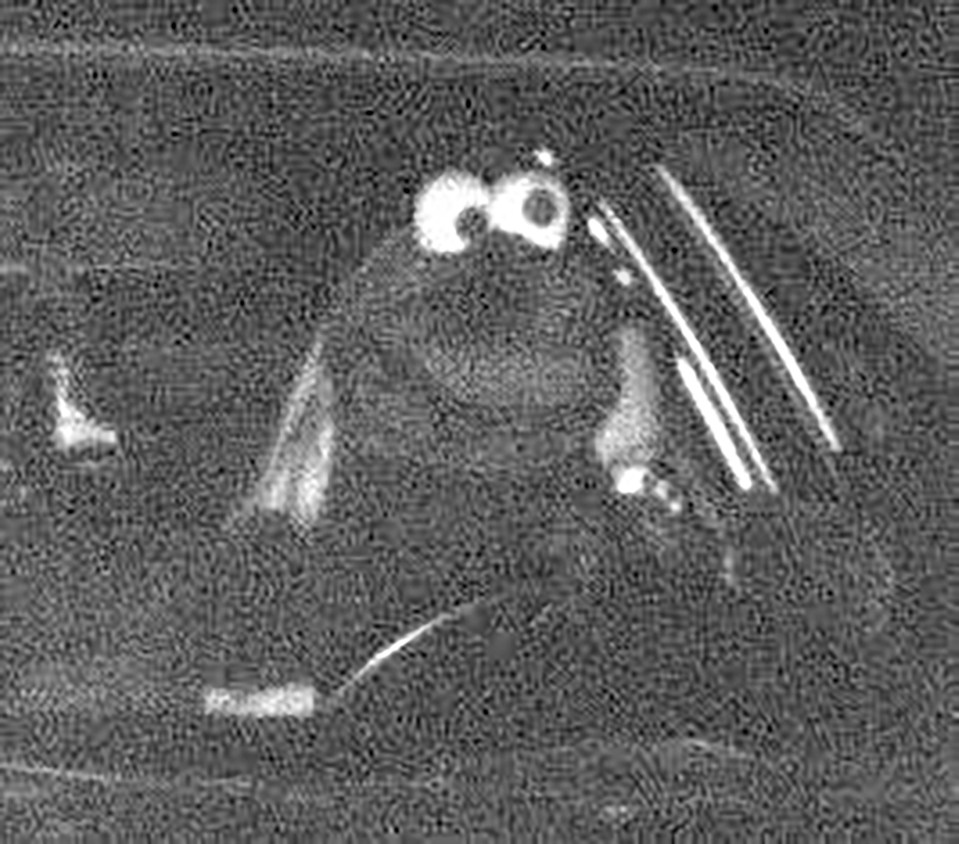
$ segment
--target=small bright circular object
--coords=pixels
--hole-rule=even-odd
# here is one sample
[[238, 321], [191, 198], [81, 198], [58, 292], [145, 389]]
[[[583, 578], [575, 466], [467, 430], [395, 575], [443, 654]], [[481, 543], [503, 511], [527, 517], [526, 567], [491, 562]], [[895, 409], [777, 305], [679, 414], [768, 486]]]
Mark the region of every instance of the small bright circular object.
[[551, 168], [555, 166], [556, 162], [556, 156], [552, 151], [546, 148], [541, 148], [536, 151], [535, 156], [540, 165], [546, 168]]
[[650, 476], [649, 470], [643, 466], [630, 466], [622, 469], [616, 474], [615, 481], [615, 487], [617, 492], [622, 495], [638, 495], [644, 493]]

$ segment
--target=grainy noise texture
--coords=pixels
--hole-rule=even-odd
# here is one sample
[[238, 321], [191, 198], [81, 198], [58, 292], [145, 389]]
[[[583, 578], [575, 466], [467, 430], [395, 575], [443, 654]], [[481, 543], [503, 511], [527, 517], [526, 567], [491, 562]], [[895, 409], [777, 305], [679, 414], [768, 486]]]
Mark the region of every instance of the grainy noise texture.
[[[398, 2], [322, 4], [91, 4], [71, 11], [22, 5], [0, 12], [0, 340], [4, 417], [0, 432], [1, 838], [420, 840], [595, 840], [655, 833], [737, 841], [770, 837], [944, 840], [946, 809], [945, 553], [949, 506], [944, 353], [949, 344], [949, 286], [955, 272], [944, 16], [932, 5], [875, 4], [867, 10], [745, 3], [711, 10], [649, 3]], [[554, 172], [569, 195], [570, 223], [555, 254], [519, 237], [493, 243], [487, 224], [463, 227], [475, 260], [424, 255], [409, 235], [423, 184], [452, 165], [492, 186], [517, 169]], [[781, 493], [741, 492], [676, 371], [678, 353], [704, 371], [641, 261], [605, 230], [604, 202], [621, 216], [740, 406]], [[701, 205], [831, 412], [842, 449], [829, 454], [778, 360], [728, 297], [729, 283], [657, 182], [651, 164], [664, 165]], [[52, 448], [58, 408], [49, 360], [61, 362], [76, 407], [119, 434], [110, 456]], [[240, 698], [277, 687], [305, 689], [313, 717], [243, 718], [202, 714], [211, 689]], [[375, 654], [404, 641], [373, 671], [355, 673]], [[611, 473], [634, 470], [617, 493]]]

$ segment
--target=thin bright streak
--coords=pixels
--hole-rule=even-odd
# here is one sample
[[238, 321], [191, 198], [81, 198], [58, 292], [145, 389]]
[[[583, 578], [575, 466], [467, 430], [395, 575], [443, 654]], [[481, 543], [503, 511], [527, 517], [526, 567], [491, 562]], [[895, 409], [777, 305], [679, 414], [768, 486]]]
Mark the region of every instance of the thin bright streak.
[[424, 624], [404, 635], [390, 645], [384, 648], [372, 657], [364, 667], [354, 675], [354, 680], [358, 680], [375, 670], [380, 665], [384, 663], [391, 657], [442, 622], [445, 618], [440, 617]]
[[370, 675], [397, 653], [429, 632], [438, 628], [467, 614], [478, 605], [474, 602], [460, 605], [447, 612], [441, 613], [428, 622], [418, 626], [389, 645], [381, 649], [372, 657], [330, 696], [333, 700], [341, 700]]
[[296, 685], [270, 689], [245, 695], [226, 689], [209, 689], [206, 693], [204, 703], [204, 714], [238, 717], [266, 718], [271, 717], [308, 717], [320, 711], [328, 712], [338, 707], [352, 691], [394, 655], [432, 630], [469, 613], [478, 604], [470, 603], [461, 605], [448, 612], [442, 613], [430, 621], [419, 626], [380, 650], [333, 692], [324, 699], [318, 699], [314, 688], [309, 685]]
[[657, 296], [680, 331], [713, 389], [716, 393], [723, 408], [732, 421], [752, 460], [762, 475], [765, 483], [772, 492], [778, 493], [778, 487], [744, 420], [724, 385], [718, 372], [662, 280], [620, 218], [607, 203], [601, 201], [600, 206], [619, 238], [648, 280]]
[[87, 771], [16, 762], [1, 762], [0, 771], [29, 776], [36, 776], [53, 777], [64, 780], [84, 782], [94, 782], [104, 784], [115, 784], [125, 782], [122, 777]]
[[[149, 787], [155, 790], [173, 787], [246, 789], [249, 785], [249, 779], [239, 777], [228, 777], [220, 779], [195, 779], [189, 776], [177, 777], [171, 781], [151, 776], [127, 776], [74, 769], [53, 767], [16, 761], [2, 761], [0, 765], [0, 772], [14, 774], [34, 778], [38, 777], [51, 778], [68, 781], [97, 783], [103, 785], [127, 787]], [[32, 799], [36, 796], [34, 788], [21, 788], [18, 795], [17, 789], [8, 787], [7, 799], [16, 799], [21, 795], [26, 799]], [[39, 784], [36, 789], [43, 788]]]
[[685, 358], [678, 358], [676, 362], [680, 376], [696, 407], [713, 437], [740, 489], [748, 492], [753, 486], [753, 480], [735, 445], [734, 441], [719, 412], [708, 396], [703, 385], [692, 366]]
[[705, 214], [681, 183], [660, 165], [657, 170], [679, 204], [689, 217], [732, 281], [754, 314], [762, 330], [782, 360], [793, 382], [806, 402], [830, 448], [836, 453], [843, 449], [834, 428], [792, 351], [759, 299], [736, 265], [731, 255], [714, 228], [710, 224]]

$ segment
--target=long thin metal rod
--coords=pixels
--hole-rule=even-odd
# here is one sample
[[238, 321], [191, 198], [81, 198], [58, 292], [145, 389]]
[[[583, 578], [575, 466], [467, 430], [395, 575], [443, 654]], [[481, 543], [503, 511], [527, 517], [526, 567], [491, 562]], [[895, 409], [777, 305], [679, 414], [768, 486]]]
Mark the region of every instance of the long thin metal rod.
[[806, 403], [830, 449], [838, 453], [843, 449], [834, 427], [794, 354], [760, 299], [737, 266], [731, 254], [701, 208], [681, 183], [663, 165], [657, 165], [656, 171], [667, 186], [675, 200], [691, 221], [700, 237], [707, 245], [727, 277], [753, 314], [760, 328], [780, 358], [795, 387]]
[[753, 436], [710, 358], [660, 276], [616, 212], [606, 202], [600, 201], [599, 206], [621, 243], [646, 277], [658, 299], [679, 330], [699, 367], [727, 415], [732, 422], [753, 463], [762, 477], [763, 481], [771, 492], [778, 493], [778, 486]]
[[713, 437], [737, 484], [744, 491], [749, 491], [753, 486], [752, 476], [741, 457], [730, 432], [719, 411], [709, 397], [704, 386], [689, 361], [680, 356], [676, 362], [680, 377], [709, 431]]

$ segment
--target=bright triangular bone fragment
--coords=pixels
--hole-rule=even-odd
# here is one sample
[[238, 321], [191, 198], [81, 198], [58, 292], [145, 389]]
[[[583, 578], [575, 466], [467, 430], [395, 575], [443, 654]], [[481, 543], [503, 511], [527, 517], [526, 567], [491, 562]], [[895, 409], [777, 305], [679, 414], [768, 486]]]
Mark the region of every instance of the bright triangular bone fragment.
[[53, 435], [55, 445], [60, 451], [68, 452], [89, 449], [112, 449], [118, 447], [118, 436], [114, 429], [90, 417], [77, 403], [73, 395], [73, 374], [65, 357], [59, 352], [52, 352], [47, 357], [54, 383], [54, 396], [56, 415], [56, 425]]

